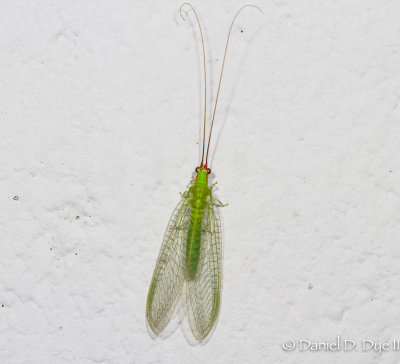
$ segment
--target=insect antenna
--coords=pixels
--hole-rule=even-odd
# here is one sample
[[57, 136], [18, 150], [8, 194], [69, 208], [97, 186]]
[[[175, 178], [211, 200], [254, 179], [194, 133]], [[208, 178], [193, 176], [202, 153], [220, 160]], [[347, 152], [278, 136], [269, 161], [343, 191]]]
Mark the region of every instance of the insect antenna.
[[236, 19], [243, 9], [247, 7], [253, 7], [257, 9], [262, 13], [263, 13], [261, 9], [258, 7], [254, 5], [245, 5], [239, 9], [235, 15], [231, 23], [228, 34], [225, 47], [223, 59], [220, 74], [218, 86], [215, 103], [213, 112], [208, 141], [206, 156], [206, 161], [205, 165], [207, 166], [208, 156], [210, 143], [215, 115], [218, 102], [218, 100], [221, 84], [224, 68], [226, 57], [228, 47], [231, 33], [233, 25]]
[[180, 15], [184, 21], [185, 19], [182, 14], [182, 8], [186, 5], [190, 7], [194, 14], [197, 22], [201, 37], [202, 48], [203, 54], [203, 62], [204, 84], [204, 106], [203, 127], [203, 140], [201, 165], [199, 166], [203, 166], [205, 147], [205, 141], [206, 119], [206, 115], [207, 93], [207, 86], [206, 67], [205, 50], [203, 34], [200, 22], [197, 14], [195, 10], [191, 4], [189, 3], [184, 3], [179, 7]]

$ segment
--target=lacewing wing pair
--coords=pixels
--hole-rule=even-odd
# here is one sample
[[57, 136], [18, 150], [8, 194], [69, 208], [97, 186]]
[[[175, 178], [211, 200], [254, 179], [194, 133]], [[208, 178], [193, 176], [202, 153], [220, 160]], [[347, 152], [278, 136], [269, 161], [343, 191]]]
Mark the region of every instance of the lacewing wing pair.
[[159, 334], [167, 325], [175, 309], [183, 290], [185, 290], [186, 307], [191, 330], [195, 338], [200, 341], [206, 338], [213, 328], [217, 319], [220, 307], [222, 267], [221, 245], [222, 241], [220, 220], [218, 208], [224, 206], [221, 202], [213, 197], [212, 191], [213, 185], [208, 186], [208, 175], [212, 172], [207, 164], [208, 160], [209, 148], [224, 68], [227, 51], [233, 25], [238, 15], [247, 7], [253, 7], [261, 11], [258, 7], [251, 5], [246, 5], [239, 9], [232, 20], [227, 37], [216, 97], [211, 121], [205, 158], [206, 114], [207, 87], [205, 51], [203, 33], [198, 16], [192, 5], [188, 3], [183, 3], [180, 8], [180, 14], [183, 19], [182, 8], [186, 6], [194, 13], [200, 34], [203, 52], [204, 98], [203, 143], [201, 164], [195, 169], [197, 177], [191, 181], [188, 190], [184, 192], [170, 219], [161, 247], [153, 274], [148, 293], [146, 307], [146, 317], [149, 326], [154, 333]]

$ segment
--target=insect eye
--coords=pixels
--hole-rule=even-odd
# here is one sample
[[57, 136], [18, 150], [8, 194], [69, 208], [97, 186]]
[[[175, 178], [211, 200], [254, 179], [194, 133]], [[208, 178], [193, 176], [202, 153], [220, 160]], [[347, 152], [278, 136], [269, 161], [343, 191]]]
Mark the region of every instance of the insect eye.
[[211, 169], [209, 168], [207, 168], [207, 174], [210, 174], [211, 173]]
[[196, 167], [195, 170], [196, 173], [198, 173], [199, 169], [199, 167]]

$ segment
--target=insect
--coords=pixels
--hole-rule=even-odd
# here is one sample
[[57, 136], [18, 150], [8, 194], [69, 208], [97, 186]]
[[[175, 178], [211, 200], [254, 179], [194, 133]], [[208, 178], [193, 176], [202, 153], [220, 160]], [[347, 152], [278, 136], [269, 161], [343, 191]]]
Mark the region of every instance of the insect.
[[182, 8], [187, 5], [194, 13], [200, 33], [203, 52], [204, 96], [204, 109], [202, 155], [200, 165], [195, 169], [196, 177], [190, 182], [189, 189], [181, 195], [181, 199], [174, 211], [168, 225], [158, 257], [148, 292], [146, 308], [146, 317], [149, 326], [154, 333], [158, 334], [166, 327], [185, 287], [186, 305], [191, 331], [198, 341], [205, 339], [212, 329], [217, 319], [220, 307], [221, 293], [222, 261], [221, 251], [222, 240], [220, 218], [218, 208], [224, 206], [221, 202], [213, 197], [212, 191], [213, 185], [208, 186], [208, 176], [211, 172], [208, 163], [209, 148], [229, 41], [233, 25], [240, 12], [247, 7], [254, 7], [261, 11], [258, 7], [251, 5], [246, 5], [239, 9], [232, 20], [227, 37], [216, 97], [211, 122], [205, 158], [206, 114], [207, 86], [205, 52], [203, 33], [198, 16], [192, 5], [188, 3], [183, 3], [180, 8], [180, 14], [183, 19]]

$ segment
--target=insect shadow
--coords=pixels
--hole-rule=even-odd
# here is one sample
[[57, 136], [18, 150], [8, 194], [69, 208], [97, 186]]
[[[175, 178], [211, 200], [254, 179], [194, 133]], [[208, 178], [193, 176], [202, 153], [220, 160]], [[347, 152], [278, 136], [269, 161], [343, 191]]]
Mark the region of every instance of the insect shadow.
[[[234, 83], [230, 89], [229, 93], [227, 97], [226, 105], [223, 120], [216, 136], [214, 145], [214, 149], [211, 158], [210, 165], [213, 165], [214, 160], [220, 140], [225, 125], [230, 113], [231, 107], [237, 88], [237, 86], [242, 77], [243, 72], [241, 71], [244, 67], [248, 53], [253, 44], [254, 40], [255, 40], [257, 35], [265, 26], [259, 26], [258, 29], [253, 32], [251, 38], [247, 43], [244, 51], [240, 59], [238, 69], [236, 73], [233, 78], [235, 79]], [[242, 33], [242, 31], [239, 32]]]

